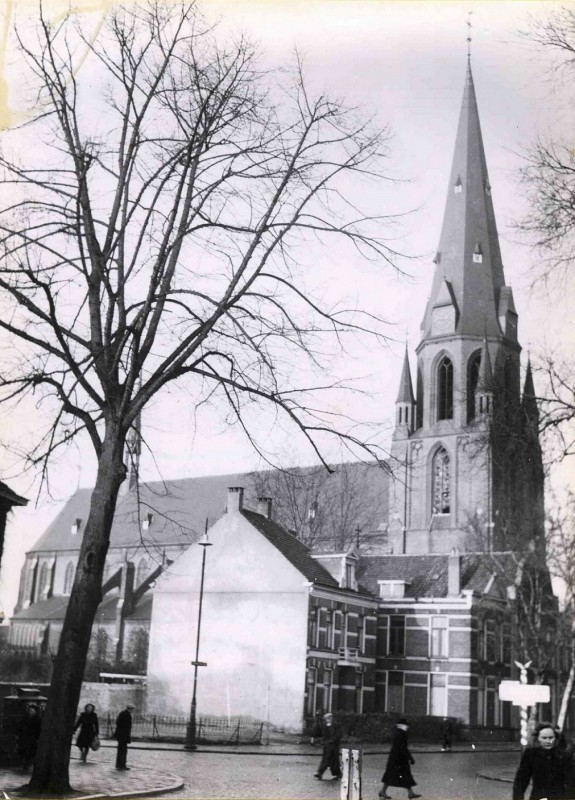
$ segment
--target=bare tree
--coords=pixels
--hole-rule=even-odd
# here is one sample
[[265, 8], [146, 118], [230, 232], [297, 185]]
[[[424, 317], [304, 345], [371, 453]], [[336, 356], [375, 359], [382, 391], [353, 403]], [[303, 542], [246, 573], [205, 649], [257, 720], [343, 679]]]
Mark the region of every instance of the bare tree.
[[[565, 616], [560, 609], [552, 588], [551, 575], [546, 559], [545, 540], [523, 538], [520, 532], [509, 530], [515, 524], [500, 520], [504, 539], [509, 546], [503, 551], [493, 550], [491, 538], [482, 516], [478, 514], [468, 518], [467, 526], [475, 546], [492, 573], [506, 589], [509, 619], [514, 627], [515, 658], [522, 663], [531, 662], [530, 670], [535, 683], [543, 683], [556, 672], [562, 649], [565, 643]], [[537, 706], [531, 708], [533, 723], [537, 712]]]
[[[532, 238], [542, 254], [538, 276], [546, 279], [556, 277], [559, 282], [570, 275], [569, 270], [575, 257], [575, 158], [572, 137], [570, 141], [560, 141], [551, 134], [540, 136], [533, 146], [527, 151], [525, 164], [520, 173], [522, 185], [530, 202], [530, 209], [518, 227]], [[552, 68], [555, 76], [564, 76], [571, 84], [575, 67], [575, 11], [569, 6], [553, 10], [543, 22], [539, 20], [531, 29], [519, 33], [522, 37], [552, 56]]]
[[541, 385], [538, 389], [537, 401], [539, 408], [539, 429], [544, 448], [545, 460], [547, 464], [556, 463], [575, 454], [575, 365], [567, 359], [548, 352], [536, 359], [535, 366], [536, 377]]
[[359, 462], [331, 465], [331, 472], [320, 466], [305, 468], [296, 467], [280, 470], [269, 471], [256, 474], [256, 490], [259, 495], [268, 495], [274, 499], [274, 515], [285, 528], [293, 531], [307, 546], [316, 550], [344, 551], [355, 545], [369, 545], [375, 536], [380, 539], [385, 535], [377, 530], [387, 510], [387, 470], [385, 465], [367, 464]]
[[562, 633], [561, 642], [569, 657], [569, 670], [563, 691], [562, 700], [557, 722], [560, 729], [564, 727], [568, 706], [575, 684], [575, 496], [570, 492], [563, 507], [557, 504], [555, 512], [549, 516], [547, 530], [547, 548], [549, 569], [552, 575], [560, 580], [562, 591]]
[[[12, 187], [12, 198], [0, 211], [1, 248], [0, 289], [4, 306], [0, 326], [21, 355], [1, 377], [2, 400], [15, 402], [33, 393], [53, 415], [48, 429], [28, 456], [31, 463], [45, 465], [81, 434], [87, 434], [97, 458], [97, 475], [56, 660], [50, 695], [30, 789], [55, 795], [69, 791], [70, 740], [94, 617], [101, 597], [102, 576], [119, 487], [125, 477], [124, 444], [145, 405], [172, 381], [184, 380], [194, 404], [219, 403], [226, 418], [237, 423], [258, 448], [252, 412], [264, 403], [286, 419], [307, 441], [321, 462], [322, 437], [334, 433], [333, 418], [322, 416], [319, 391], [337, 383], [318, 379], [328, 335], [341, 342], [346, 333], [379, 335], [381, 320], [341, 305], [327, 307], [314, 296], [295, 259], [295, 246], [332, 236], [356, 256], [394, 264], [395, 257], [381, 236], [383, 218], [364, 216], [348, 199], [353, 179], [381, 179], [389, 134], [341, 103], [307, 92], [300, 63], [276, 85], [260, 70], [249, 42], [220, 44], [193, 5], [155, 4], [112, 12], [95, 44], [68, 18], [52, 27], [41, 15], [36, 43], [19, 40], [21, 52], [37, 83], [42, 114], [31, 124], [37, 146], [27, 149], [24, 162], [1, 157], [4, 187]], [[78, 38], [89, 48], [94, 85], [75, 76], [72, 53]], [[340, 417], [338, 434], [351, 448], [362, 446], [351, 425]]]

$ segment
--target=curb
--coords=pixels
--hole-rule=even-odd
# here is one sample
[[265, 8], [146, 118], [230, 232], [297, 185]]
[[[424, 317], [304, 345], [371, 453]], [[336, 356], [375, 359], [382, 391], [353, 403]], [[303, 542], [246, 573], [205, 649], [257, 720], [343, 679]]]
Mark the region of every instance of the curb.
[[118, 798], [136, 798], [150, 796], [157, 796], [169, 793], [180, 789], [184, 787], [185, 783], [179, 776], [170, 776], [175, 779], [171, 785], [158, 788], [154, 788], [143, 790], [136, 790], [127, 792], [84, 795], [74, 796], [74, 800], [102, 800], [109, 797]]
[[[124, 798], [122, 799], [155, 796], [171, 793], [185, 787], [185, 781], [179, 776], [166, 772], [161, 772], [161, 775], [172, 781], [168, 784], [165, 783], [158, 787], [142, 789], [135, 788], [124, 792], [98, 792], [86, 795], [78, 794], [76, 791], [69, 795], [65, 796], [74, 800], [104, 800], [107, 798]], [[0, 793], [8, 800], [15, 798], [25, 800], [29, 797], [35, 800], [35, 795], [29, 796], [19, 790], [20, 786], [18, 790], [13, 789], [10, 791], [0, 790]], [[138, 767], [139, 771], [150, 771], [143, 767]], [[26, 785], [22, 787], [22, 791], [26, 789]], [[114, 763], [106, 761], [105, 763]]]
[[508, 783], [512, 784], [514, 782], [512, 779], [504, 777], [486, 773], [476, 772], [476, 776], [479, 778], [492, 781]]

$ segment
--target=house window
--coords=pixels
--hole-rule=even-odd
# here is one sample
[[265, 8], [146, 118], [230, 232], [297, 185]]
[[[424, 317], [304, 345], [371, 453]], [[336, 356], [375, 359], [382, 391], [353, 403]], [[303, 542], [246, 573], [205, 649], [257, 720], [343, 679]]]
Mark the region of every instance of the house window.
[[435, 616], [431, 618], [431, 629], [430, 652], [431, 657], [448, 657], [448, 620], [444, 617]]
[[389, 635], [388, 654], [391, 655], [404, 655], [405, 651], [405, 617], [402, 615], [390, 615]]
[[508, 623], [504, 623], [501, 627], [502, 635], [501, 662], [507, 665], [511, 665], [511, 628]]
[[365, 620], [363, 616], [358, 616], [357, 621], [357, 647], [359, 652], [362, 653], [364, 650], [364, 642], [365, 624]]
[[433, 458], [432, 465], [432, 497], [433, 513], [438, 514], [446, 514], [450, 513], [450, 461], [449, 456], [444, 447], [438, 449]]
[[484, 624], [481, 620], [478, 622], [477, 641], [477, 659], [481, 661], [485, 659], [485, 637]]
[[388, 685], [386, 711], [390, 712], [403, 713], [404, 699], [404, 673], [400, 671], [388, 671]]
[[334, 612], [326, 611], [325, 636], [325, 645], [327, 649], [333, 648], [333, 629], [334, 627], [333, 622]]
[[332, 693], [333, 675], [333, 671], [329, 669], [324, 669], [323, 694], [323, 708], [324, 712], [331, 711], [332, 705]]
[[314, 668], [309, 668], [307, 672], [307, 698], [306, 707], [308, 716], [312, 716], [315, 712], [315, 704], [316, 686], [317, 670]]
[[354, 711], [357, 713], [362, 713], [363, 687], [363, 672], [356, 672], [355, 679], [355, 692]]
[[484, 725], [485, 717], [485, 676], [478, 676], [477, 681], [478, 681], [477, 694], [477, 724], [480, 726]]
[[342, 628], [341, 637], [341, 647], [348, 647], [348, 637], [349, 623], [348, 612], [343, 611], [342, 614], [342, 620], [341, 624]]
[[439, 363], [437, 376], [438, 384], [438, 420], [453, 419], [453, 366], [451, 360], [445, 355]]
[[486, 659], [489, 663], [493, 663], [497, 661], [497, 650], [496, 643], [497, 639], [496, 634], [496, 624], [494, 620], [486, 620], [485, 625], [485, 641]]
[[475, 395], [478, 383], [481, 360], [481, 351], [476, 351], [471, 357], [468, 363], [467, 380], [467, 421], [470, 422], [475, 418]]
[[345, 585], [346, 588], [353, 588], [353, 581], [354, 569], [352, 564], [346, 562], [345, 569], [346, 578]]
[[310, 647], [316, 647], [318, 631], [318, 610], [314, 608], [310, 610], [309, 624], [308, 639], [308, 643]]

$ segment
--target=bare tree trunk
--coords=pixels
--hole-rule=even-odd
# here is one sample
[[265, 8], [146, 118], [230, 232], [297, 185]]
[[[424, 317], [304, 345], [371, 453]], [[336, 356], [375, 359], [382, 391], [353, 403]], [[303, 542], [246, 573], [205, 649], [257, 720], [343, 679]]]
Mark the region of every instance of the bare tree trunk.
[[561, 731], [563, 730], [568, 709], [568, 706], [575, 682], [575, 637], [572, 637], [571, 648], [571, 664], [566, 684], [562, 696], [560, 709], [557, 721], [557, 725]]
[[112, 422], [107, 428], [99, 461], [96, 481], [91, 500], [90, 512], [80, 552], [77, 570], [67, 610], [57, 655], [37, 754], [29, 787], [35, 793], [63, 794], [70, 791], [69, 774], [69, 763], [74, 722], [77, 710], [93, 622], [101, 596], [102, 576], [119, 488], [125, 476], [123, 460], [123, 438], [117, 425]]

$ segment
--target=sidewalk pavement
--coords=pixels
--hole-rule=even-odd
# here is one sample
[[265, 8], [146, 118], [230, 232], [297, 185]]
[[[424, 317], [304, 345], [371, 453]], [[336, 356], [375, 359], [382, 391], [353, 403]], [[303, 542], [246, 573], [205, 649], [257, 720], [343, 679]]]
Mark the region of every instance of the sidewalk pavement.
[[[126, 771], [115, 770], [115, 759], [110, 758], [107, 752], [98, 754], [97, 759], [84, 763], [74, 757], [70, 762], [70, 781], [73, 791], [74, 800], [82, 800], [113, 797], [118, 798], [156, 796], [182, 788], [184, 784], [182, 777], [154, 769], [139, 767]], [[27, 798], [26, 789], [30, 773], [24, 773], [20, 767], [0, 768], [0, 794], [5, 798]]]

